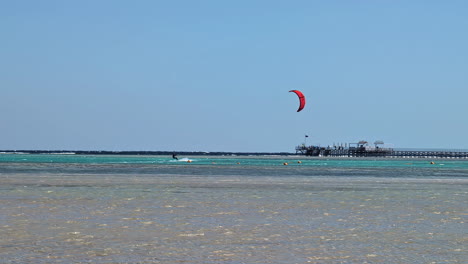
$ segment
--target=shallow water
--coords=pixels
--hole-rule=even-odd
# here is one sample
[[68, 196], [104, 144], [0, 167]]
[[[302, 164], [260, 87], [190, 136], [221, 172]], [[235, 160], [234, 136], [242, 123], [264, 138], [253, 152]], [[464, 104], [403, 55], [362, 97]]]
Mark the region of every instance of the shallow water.
[[468, 255], [468, 170], [462, 160], [453, 166], [428, 166], [426, 161], [381, 161], [378, 166], [371, 161], [336, 160], [349, 166], [333, 165], [334, 160], [306, 160], [299, 164], [284, 166], [282, 157], [266, 159], [211, 157], [203, 163], [178, 163], [165, 159], [165, 163], [105, 162], [29, 162], [5, 161], [0, 164], [0, 256], [2, 263], [467, 263]]

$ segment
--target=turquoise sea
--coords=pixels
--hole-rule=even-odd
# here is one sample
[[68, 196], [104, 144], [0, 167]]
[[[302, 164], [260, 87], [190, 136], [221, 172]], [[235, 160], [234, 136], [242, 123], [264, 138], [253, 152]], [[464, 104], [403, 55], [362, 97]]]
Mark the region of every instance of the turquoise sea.
[[169, 156], [103, 155], [0, 154], [0, 263], [298, 263], [468, 263], [468, 160], [446, 159], [381, 159], [314, 158], [299, 156], [206, 156], [180, 157], [176, 161]]

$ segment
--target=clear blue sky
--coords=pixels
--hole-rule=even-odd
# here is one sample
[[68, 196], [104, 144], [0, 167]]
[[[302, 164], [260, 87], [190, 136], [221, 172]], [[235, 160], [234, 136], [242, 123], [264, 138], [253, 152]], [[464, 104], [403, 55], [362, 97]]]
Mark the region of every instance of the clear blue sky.
[[[138, 150], [197, 151], [282, 151], [293, 152], [295, 146], [303, 142], [305, 133], [309, 135], [307, 143], [325, 146], [333, 143], [382, 140], [397, 147], [430, 148], [468, 148], [468, 1], [462, 1], [229, 1], [110, 1], [25, 1], [0, 1], [0, 149]], [[301, 113], [296, 112], [298, 101], [290, 89], [302, 90], [309, 102]]]

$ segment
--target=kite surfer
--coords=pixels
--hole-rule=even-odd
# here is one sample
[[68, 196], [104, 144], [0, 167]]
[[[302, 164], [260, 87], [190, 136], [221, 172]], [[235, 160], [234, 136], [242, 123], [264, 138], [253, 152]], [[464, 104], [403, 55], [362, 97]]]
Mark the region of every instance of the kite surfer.
[[177, 154], [175, 152], [172, 154], [172, 158], [178, 160]]

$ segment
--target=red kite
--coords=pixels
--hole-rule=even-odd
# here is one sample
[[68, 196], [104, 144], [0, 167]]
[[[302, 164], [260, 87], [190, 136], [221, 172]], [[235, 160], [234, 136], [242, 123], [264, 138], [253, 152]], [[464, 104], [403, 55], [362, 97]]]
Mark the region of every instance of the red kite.
[[298, 90], [291, 90], [288, 92], [293, 92], [298, 96], [300, 104], [299, 103], [299, 107], [297, 111], [298, 112], [299, 112], [304, 108], [305, 104], [306, 103], [305, 98], [302, 92]]

